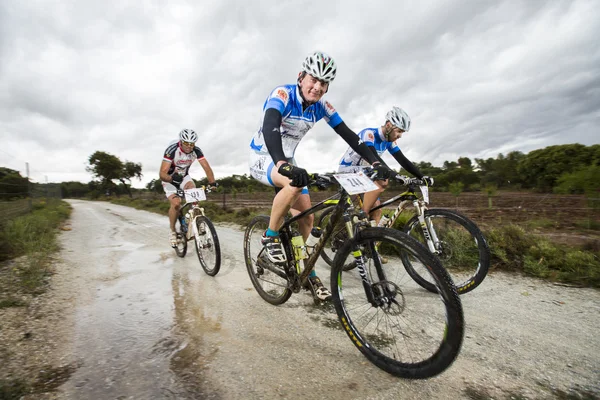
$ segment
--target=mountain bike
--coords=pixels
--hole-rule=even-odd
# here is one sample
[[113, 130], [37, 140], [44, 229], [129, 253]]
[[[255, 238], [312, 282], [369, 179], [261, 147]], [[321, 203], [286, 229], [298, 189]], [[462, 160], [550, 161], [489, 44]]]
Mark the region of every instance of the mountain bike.
[[206, 199], [205, 193], [211, 193], [210, 187], [202, 186], [198, 188], [184, 190], [180, 188], [176, 193], [185, 203], [180, 209], [177, 217], [176, 224], [177, 245], [175, 248], [176, 254], [180, 257], [184, 257], [187, 252], [187, 242], [194, 239], [196, 249], [199, 262], [206, 273], [210, 276], [214, 276], [220, 271], [221, 258], [220, 245], [216, 230], [213, 224], [205, 214], [203, 207], [200, 207], [198, 202]]
[[[471, 291], [481, 284], [488, 272], [490, 261], [490, 251], [486, 240], [482, 233], [475, 223], [462, 214], [452, 210], [428, 208], [429, 199], [428, 188], [423, 180], [397, 175], [392, 179], [407, 186], [407, 190], [373, 208], [371, 212], [381, 209], [395, 202], [400, 202], [383, 227], [392, 228], [399, 215], [406, 209], [412, 205], [417, 213], [403, 226], [402, 231], [426, 245], [429, 251], [439, 257], [452, 278], [460, 295]], [[322, 253], [323, 260], [331, 266], [333, 262], [334, 255], [347, 239], [345, 226], [339, 225], [335, 229], [331, 239]], [[437, 290], [434, 282], [430, 281], [419, 264], [415, 265], [406, 256], [403, 260], [407, 271], [420, 286], [432, 292]], [[317, 224], [320, 228], [327, 224], [334, 209], [335, 199], [330, 201], [330, 207], [323, 211]], [[345, 268], [350, 269], [355, 267], [355, 263], [348, 263]], [[422, 191], [420, 196], [416, 195], [418, 190]]]
[[[249, 276], [256, 291], [268, 304], [279, 305], [285, 303], [293, 293], [298, 293], [304, 286], [335, 226], [341, 221], [347, 229], [347, 241], [337, 251], [330, 277], [332, 300], [340, 322], [351, 341], [368, 360], [381, 369], [395, 376], [414, 379], [422, 379], [437, 375], [449, 367], [459, 354], [464, 333], [464, 318], [460, 300], [450, 277], [437, 258], [415, 239], [397, 230], [369, 226], [367, 215], [352, 203], [346, 187], [342, 186], [337, 194], [286, 220], [278, 232], [287, 257], [285, 262], [275, 264], [269, 261], [261, 242], [262, 233], [268, 228], [269, 217], [265, 215], [256, 216], [247, 226], [244, 236], [244, 257]], [[312, 251], [306, 249], [301, 236], [296, 235], [292, 227], [295, 221], [328, 207], [333, 197], [338, 200], [332, 210], [331, 215]], [[437, 295], [425, 296], [403, 265], [401, 255], [409, 256], [413, 265], [420, 263], [437, 289]], [[321, 187], [333, 185], [331, 175], [314, 175], [311, 184]], [[351, 261], [358, 268], [344, 272], [343, 265]], [[388, 257], [388, 264], [381, 264], [380, 254]]]

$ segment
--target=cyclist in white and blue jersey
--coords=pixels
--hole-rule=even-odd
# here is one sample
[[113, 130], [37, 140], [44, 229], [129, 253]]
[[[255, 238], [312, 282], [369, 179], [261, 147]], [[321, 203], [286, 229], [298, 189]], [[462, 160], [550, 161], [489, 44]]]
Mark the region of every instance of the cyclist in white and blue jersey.
[[[295, 149], [301, 140], [317, 121], [323, 119], [357, 152], [373, 165], [376, 177], [380, 179], [388, 179], [390, 172], [389, 168], [379, 161], [358, 138], [356, 134], [345, 124], [333, 106], [321, 98], [328, 90], [329, 84], [336, 76], [337, 67], [333, 59], [325, 53], [316, 52], [305, 58], [296, 84], [278, 86], [271, 93], [264, 104], [262, 126], [254, 135], [250, 144], [250, 157], [249, 164], [251, 176], [266, 185], [274, 187], [278, 190], [273, 202], [269, 226], [263, 237], [263, 244], [270, 262], [279, 263], [286, 261], [286, 256], [280, 241], [278, 232], [288, 211], [295, 215], [311, 207], [311, 203], [306, 186], [310, 180], [306, 170], [297, 166], [294, 157]], [[313, 271], [309, 279], [318, 298], [322, 300], [330, 299], [331, 295]], [[313, 226], [314, 217], [310, 215], [298, 221], [301, 234], [306, 240]]]
[[[403, 133], [409, 131], [411, 123], [411, 119], [403, 109], [394, 106], [386, 115], [386, 121], [384, 125], [376, 128], [367, 128], [358, 133], [358, 138], [364, 142], [379, 161], [383, 163], [381, 157], [387, 150], [404, 169], [419, 179], [424, 179], [429, 185], [433, 185], [433, 178], [427, 176], [423, 176], [419, 169], [406, 158], [396, 143], [397, 139], [401, 138]], [[361, 155], [357, 153], [350, 146], [339, 162], [338, 172], [357, 172], [363, 169], [368, 164]], [[385, 190], [388, 185], [388, 180], [380, 180], [375, 182], [379, 188], [370, 192], [365, 193], [363, 199], [363, 210], [368, 214], [373, 207], [379, 204], [379, 196]], [[381, 209], [371, 213], [370, 217], [378, 223], [381, 217]]]

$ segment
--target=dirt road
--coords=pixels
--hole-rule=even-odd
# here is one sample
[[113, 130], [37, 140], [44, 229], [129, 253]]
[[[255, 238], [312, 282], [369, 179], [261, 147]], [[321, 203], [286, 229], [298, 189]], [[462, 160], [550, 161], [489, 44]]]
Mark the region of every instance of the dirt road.
[[[77, 367], [54, 396], [67, 399], [295, 399], [388, 399], [571, 398], [600, 398], [600, 293], [596, 290], [571, 288], [499, 273], [490, 275], [478, 289], [462, 297], [467, 327], [463, 350], [455, 363], [442, 375], [425, 381], [409, 381], [395, 378], [371, 365], [356, 349], [343, 332], [331, 307], [315, 306], [308, 294], [297, 294], [279, 308], [265, 303], [253, 289], [244, 266], [242, 246], [243, 233], [238, 226], [217, 226], [224, 258], [221, 272], [215, 278], [204, 275], [193, 250], [182, 260], [168, 246], [167, 217], [101, 202], [70, 201], [74, 208], [70, 230], [61, 234], [62, 251], [51, 294], [62, 305], [60, 318], [54, 318], [46, 334], [56, 342], [56, 359]], [[322, 264], [318, 270], [327, 285], [329, 270]]]

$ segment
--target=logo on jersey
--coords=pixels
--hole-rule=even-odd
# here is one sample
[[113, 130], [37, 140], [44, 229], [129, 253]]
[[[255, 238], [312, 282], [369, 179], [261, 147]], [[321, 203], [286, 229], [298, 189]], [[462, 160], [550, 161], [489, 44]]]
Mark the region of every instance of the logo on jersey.
[[289, 99], [289, 95], [288, 92], [284, 89], [282, 88], [280, 88], [276, 90], [275, 91], [271, 97], [280, 99], [286, 106]]
[[374, 142], [374, 136], [372, 131], [368, 131], [366, 138], [366, 140], [370, 142]]
[[330, 115], [332, 115], [337, 112], [336, 111], [334, 107], [327, 101], [325, 101], [325, 105], [327, 112]]

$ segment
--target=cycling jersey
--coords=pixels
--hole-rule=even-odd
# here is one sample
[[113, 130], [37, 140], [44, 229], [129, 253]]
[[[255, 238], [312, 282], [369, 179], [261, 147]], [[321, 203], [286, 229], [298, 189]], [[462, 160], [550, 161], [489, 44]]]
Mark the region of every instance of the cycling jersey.
[[166, 149], [164, 154], [163, 161], [170, 162], [171, 164], [169, 168], [168, 174], [171, 175], [175, 172], [183, 176], [187, 176], [190, 167], [194, 161], [204, 159], [204, 155], [199, 147], [195, 146], [190, 153], [185, 153], [181, 147], [178, 140], [177, 140], [170, 143]]
[[[400, 151], [400, 148], [393, 142], [386, 141], [383, 133], [381, 127], [377, 128], [368, 128], [364, 129], [358, 133], [359, 139], [363, 141], [367, 146], [374, 147], [380, 157], [386, 150], [391, 154], [394, 154]], [[350, 146], [340, 161], [340, 167], [350, 167], [362, 165], [366, 166], [370, 164], [351, 148]]]
[[[313, 127], [315, 123], [321, 119], [325, 119], [332, 128], [334, 128], [343, 122], [334, 107], [328, 102], [322, 99], [303, 110], [302, 105], [302, 98], [300, 94], [300, 88], [295, 84], [278, 86], [273, 90], [263, 105], [263, 112], [270, 108], [278, 110], [282, 115], [282, 120], [280, 132], [282, 141], [283, 150], [286, 158], [293, 158], [296, 148], [301, 140], [309, 130]], [[250, 145], [250, 147], [254, 152], [265, 155], [269, 154], [262, 132], [262, 119], [261, 125], [257, 132], [253, 135]]]

